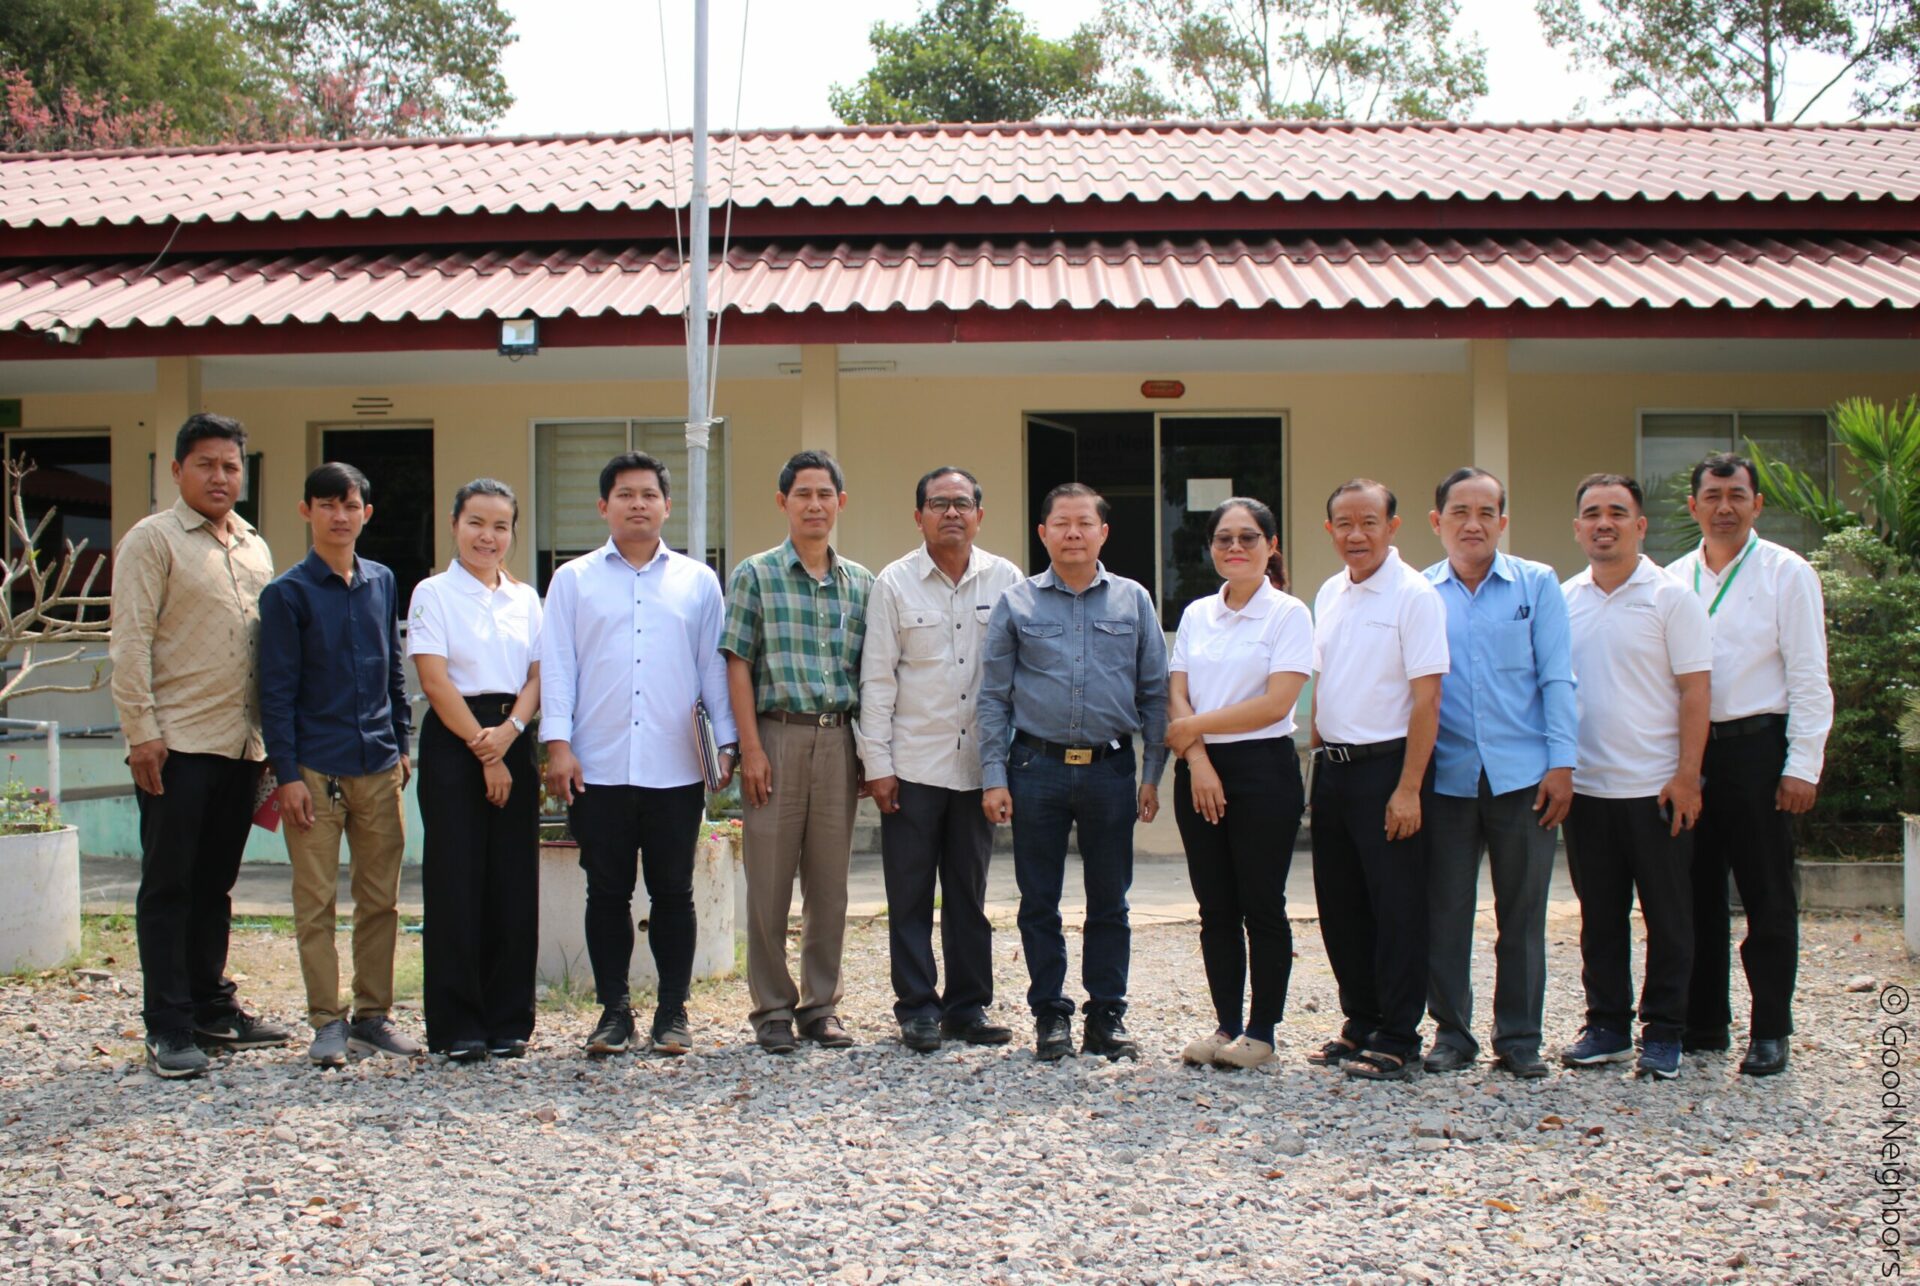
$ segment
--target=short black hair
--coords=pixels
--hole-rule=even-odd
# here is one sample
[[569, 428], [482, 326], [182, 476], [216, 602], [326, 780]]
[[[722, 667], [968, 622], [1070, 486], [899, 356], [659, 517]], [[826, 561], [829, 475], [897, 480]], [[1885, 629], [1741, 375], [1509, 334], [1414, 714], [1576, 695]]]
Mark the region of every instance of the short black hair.
[[840, 466], [831, 454], [823, 450], [809, 449], [798, 452], [787, 461], [779, 476], [779, 490], [782, 495], [789, 495], [799, 472], [809, 469], [825, 470], [831, 477], [836, 493], [843, 493], [845, 489], [844, 475]]
[[599, 479], [599, 491], [602, 502], [608, 500], [619, 476], [623, 473], [631, 471], [651, 471], [655, 473], [662, 496], [671, 499], [671, 482], [669, 468], [655, 457], [647, 453], [630, 451], [614, 457], [602, 469]]
[[1586, 492], [1594, 487], [1617, 486], [1624, 487], [1633, 498], [1636, 508], [1644, 513], [1644, 497], [1642, 487], [1632, 476], [1616, 473], [1601, 472], [1590, 474], [1582, 479], [1576, 488], [1576, 513]]
[[309, 503], [318, 498], [347, 499], [352, 492], [357, 492], [363, 504], [371, 504], [370, 483], [365, 474], [352, 465], [341, 462], [326, 462], [308, 473], [303, 490], [303, 501]]
[[194, 445], [203, 440], [218, 439], [234, 442], [244, 457], [248, 440], [246, 431], [240, 422], [230, 417], [207, 413], [199, 413], [186, 418], [176, 436], [175, 462], [184, 462], [191, 453]]
[[1077, 482], [1069, 482], [1058, 485], [1047, 492], [1041, 503], [1039, 521], [1043, 524], [1047, 521], [1056, 500], [1074, 497], [1087, 497], [1094, 500], [1099, 518], [1104, 525], [1109, 519], [1110, 507], [1104, 496], [1085, 484]]
[[1438, 485], [1435, 492], [1435, 511], [1444, 513], [1451, 489], [1459, 483], [1476, 479], [1489, 479], [1495, 482], [1499, 493], [1499, 512], [1504, 516], [1507, 508], [1507, 493], [1504, 483], [1494, 474], [1474, 466], [1461, 466], [1445, 477]]
[[1730, 477], [1742, 470], [1748, 474], [1750, 488], [1759, 495], [1760, 483], [1756, 467], [1750, 459], [1735, 453], [1722, 452], [1709, 455], [1692, 469], [1690, 481], [1690, 494], [1698, 496], [1703, 476], [1708, 474], [1723, 478]]
[[508, 500], [512, 506], [513, 522], [517, 526], [518, 512], [517, 496], [509, 485], [490, 477], [482, 477], [473, 480], [458, 489], [454, 499], [452, 517], [457, 520], [461, 515], [468, 500], [477, 495], [492, 496]]
[[1376, 489], [1385, 495], [1386, 501], [1386, 516], [1390, 520], [1397, 515], [1397, 498], [1392, 490], [1376, 480], [1363, 477], [1354, 477], [1336, 487], [1328, 496], [1325, 508], [1328, 521], [1332, 520], [1332, 505], [1340, 495], [1355, 492], [1361, 492]]
[[917, 511], [925, 508], [928, 488], [932, 482], [944, 476], [955, 475], [963, 477], [972, 485], [974, 502], [977, 508], [982, 502], [983, 493], [978, 479], [966, 469], [956, 466], [941, 466], [930, 471], [920, 478], [916, 486], [915, 499], [915, 507]]

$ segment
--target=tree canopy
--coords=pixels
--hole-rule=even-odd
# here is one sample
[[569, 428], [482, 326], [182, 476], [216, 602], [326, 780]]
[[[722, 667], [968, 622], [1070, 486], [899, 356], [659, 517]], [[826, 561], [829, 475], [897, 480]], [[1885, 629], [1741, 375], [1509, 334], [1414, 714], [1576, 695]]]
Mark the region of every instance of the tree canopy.
[[[1612, 71], [1611, 98], [1633, 112], [1693, 119], [1799, 120], [1818, 107], [1828, 111], [1844, 101], [1855, 117], [1902, 115], [1920, 120], [1920, 0], [1536, 0], [1548, 41], [1571, 54], [1577, 64]], [[1814, 74], [1789, 80], [1793, 67]]]
[[873, 68], [853, 86], [834, 85], [828, 97], [833, 111], [848, 124], [1030, 120], [1043, 117], [1082, 115], [1093, 105], [1098, 47], [1090, 32], [1066, 42], [1040, 38], [1005, 0], [938, 0], [909, 24], [875, 23], [868, 38], [876, 58]]

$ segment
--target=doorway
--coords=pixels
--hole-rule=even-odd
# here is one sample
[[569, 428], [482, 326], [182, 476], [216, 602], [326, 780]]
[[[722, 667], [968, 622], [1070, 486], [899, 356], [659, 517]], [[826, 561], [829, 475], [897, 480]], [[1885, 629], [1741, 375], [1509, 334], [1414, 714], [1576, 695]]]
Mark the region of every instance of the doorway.
[[352, 464], [369, 478], [374, 516], [364, 528], [356, 549], [360, 556], [387, 565], [396, 578], [396, 612], [404, 620], [416, 585], [435, 571], [435, 532], [442, 519], [433, 488], [433, 428], [338, 428], [320, 427], [320, 461]]
[[[5, 443], [6, 459], [10, 469], [22, 471], [16, 488], [30, 534], [51, 511], [53, 515], [34, 545], [43, 565], [60, 557], [67, 542], [85, 546], [76, 559], [69, 590], [77, 594], [93, 574], [92, 595], [110, 595], [113, 544], [111, 522], [111, 446], [109, 434], [71, 433], [52, 435], [7, 434]], [[19, 537], [11, 526], [16, 486], [10, 471], [5, 486], [6, 519], [3, 545], [10, 556], [16, 554]], [[31, 602], [31, 590], [23, 578], [12, 587], [12, 606], [17, 613]], [[107, 617], [105, 606], [82, 610], [80, 618]]]
[[[1027, 417], [1028, 514], [1036, 527], [1042, 498], [1057, 484], [1079, 480], [1109, 499], [1111, 533], [1101, 559], [1110, 571], [1139, 581], [1155, 595], [1164, 630], [1174, 631], [1187, 604], [1216, 590], [1219, 582], [1204, 544], [1204, 524], [1213, 507], [1228, 496], [1244, 495], [1264, 500], [1274, 511], [1285, 547], [1285, 416], [1272, 413], [1073, 413], [1031, 413]], [[1048, 564], [1037, 534], [1029, 536], [1029, 570], [1036, 571]]]

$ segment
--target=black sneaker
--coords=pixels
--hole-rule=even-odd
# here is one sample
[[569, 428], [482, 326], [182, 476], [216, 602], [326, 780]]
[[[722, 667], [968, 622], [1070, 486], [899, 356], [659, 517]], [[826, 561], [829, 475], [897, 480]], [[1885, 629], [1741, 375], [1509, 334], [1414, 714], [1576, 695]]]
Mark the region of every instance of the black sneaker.
[[192, 1035], [200, 1041], [226, 1048], [240, 1050], [284, 1045], [292, 1038], [291, 1030], [236, 1009], [215, 1019], [195, 1021]]
[[459, 1063], [478, 1063], [486, 1060], [489, 1054], [487, 1042], [476, 1039], [463, 1039], [452, 1043], [447, 1052], [448, 1061]]
[[652, 1021], [650, 1033], [651, 1047], [655, 1053], [672, 1056], [681, 1056], [690, 1052], [692, 1045], [689, 1020], [683, 1006], [657, 1009]]
[[528, 1041], [518, 1038], [495, 1038], [485, 1043], [485, 1050], [491, 1057], [505, 1059], [520, 1058], [526, 1055], [528, 1047]]
[[202, 1075], [209, 1066], [209, 1057], [198, 1047], [189, 1031], [167, 1031], [148, 1035], [145, 1044], [146, 1064], [149, 1071], [162, 1079], [190, 1079]]
[[1036, 1016], [1036, 1058], [1041, 1061], [1055, 1061], [1073, 1054], [1071, 1022], [1068, 1016], [1059, 1014], [1048, 1014]]
[[1137, 1045], [1132, 1041], [1119, 1013], [1097, 1013], [1088, 1014], [1085, 1023], [1081, 1053], [1104, 1056], [1113, 1062], [1124, 1058], [1138, 1061], [1139, 1053]]
[[585, 1048], [589, 1056], [602, 1057], [627, 1052], [633, 1039], [634, 1025], [631, 1009], [626, 1001], [605, 1006], [598, 1024], [587, 1040]]

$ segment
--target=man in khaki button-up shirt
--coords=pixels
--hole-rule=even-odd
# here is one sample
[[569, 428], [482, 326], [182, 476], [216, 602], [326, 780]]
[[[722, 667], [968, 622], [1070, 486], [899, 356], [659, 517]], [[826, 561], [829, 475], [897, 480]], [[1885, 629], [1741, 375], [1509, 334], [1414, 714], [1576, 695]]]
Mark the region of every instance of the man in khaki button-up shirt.
[[[1011, 562], [973, 547], [981, 518], [981, 490], [970, 472], [945, 466], [921, 478], [916, 491], [916, 519], [926, 543], [881, 571], [869, 600], [861, 673], [858, 742], [870, 791], [881, 813], [883, 870], [888, 894], [893, 983], [903, 1043], [922, 1052], [938, 1048], [944, 1036], [979, 1044], [1005, 1044], [1011, 1033], [984, 1016], [992, 997], [991, 930], [983, 909], [993, 831], [982, 810], [976, 711], [984, 631], [996, 601], [1023, 574]], [[946, 988], [941, 994], [932, 946], [935, 877], [940, 885]]]
[[284, 1042], [289, 1033], [241, 1012], [226, 976], [231, 894], [251, 820], [263, 753], [256, 681], [260, 594], [273, 575], [272, 555], [257, 531], [232, 512], [244, 474], [245, 431], [226, 416], [195, 415], [180, 429], [172, 471], [182, 497], [173, 507], [138, 522], [116, 551], [112, 592], [111, 691], [129, 750], [141, 820], [142, 878], [136, 904], [149, 1068], [165, 1078], [194, 1077], [207, 1066], [196, 1040], [241, 1048]]

